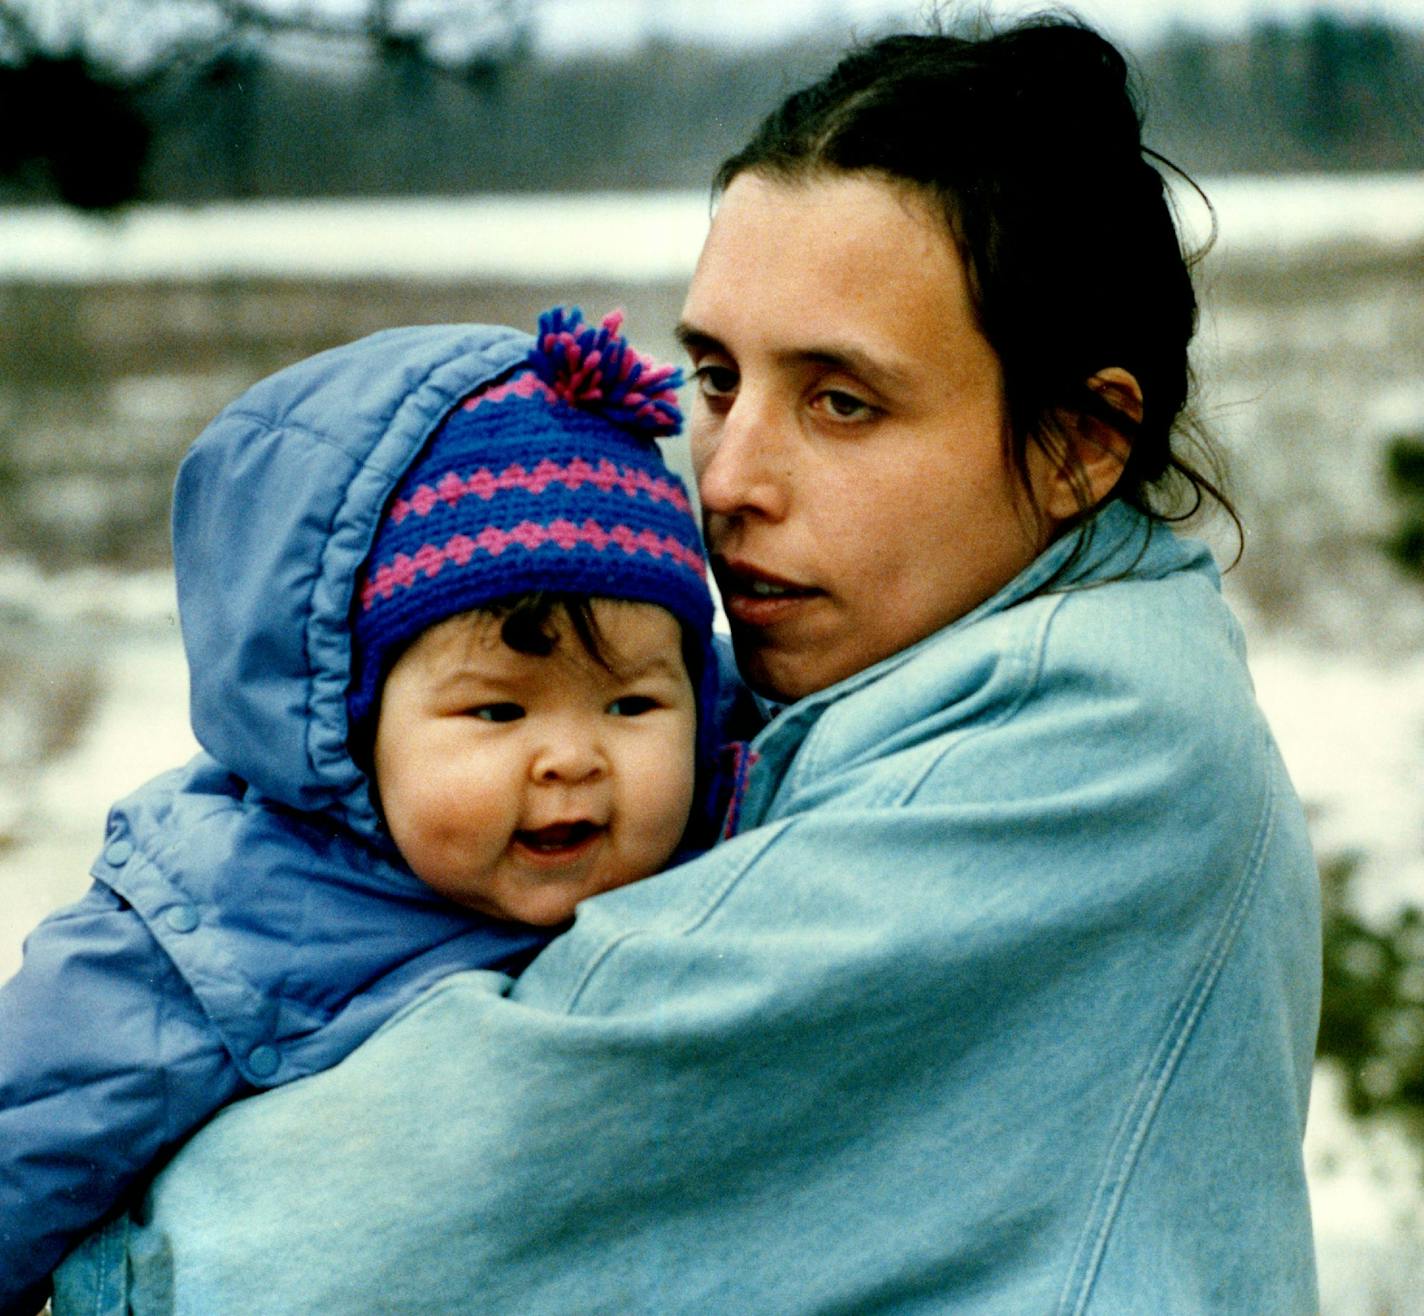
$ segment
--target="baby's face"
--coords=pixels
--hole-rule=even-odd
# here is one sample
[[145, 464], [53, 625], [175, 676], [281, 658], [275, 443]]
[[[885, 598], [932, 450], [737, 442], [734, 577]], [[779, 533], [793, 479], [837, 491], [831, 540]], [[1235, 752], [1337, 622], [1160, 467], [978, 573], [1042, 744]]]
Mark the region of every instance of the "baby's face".
[[398, 659], [383, 686], [374, 750], [374, 773], [386, 821], [397, 847], [418, 877], [451, 900], [501, 918], [548, 926], [567, 921], [580, 899], [651, 875], [667, 863], [682, 836], [693, 801], [696, 702], [682, 654], [680, 625], [670, 613], [654, 605], [597, 600], [593, 606], [609, 668], [586, 652], [564, 617], [551, 619], [559, 640], [547, 658], [517, 652], [502, 641], [499, 621], [479, 613], [450, 618], [423, 633]]

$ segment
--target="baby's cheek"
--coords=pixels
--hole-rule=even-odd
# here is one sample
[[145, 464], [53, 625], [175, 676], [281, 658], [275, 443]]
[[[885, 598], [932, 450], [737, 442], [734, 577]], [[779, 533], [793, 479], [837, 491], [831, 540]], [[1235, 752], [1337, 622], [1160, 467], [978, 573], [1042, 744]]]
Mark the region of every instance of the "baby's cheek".
[[467, 771], [457, 771], [437, 761], [421, 773], [414, 784], [414, 807], [434, 821], [442, 820], [452, 827], [460, 827], [462, 818], [482, 816], [491, 812], [496, 794], [493, 783]]
[[688, 774], [686, 781], [671, 783], [659, 798], [660, 807], [647, 818], [644, 831], [646, 846], [657, 854], [651, 865], [655, 869], [662, 866], [674, 853], [686, 829], [692, 805], [693, 789], [691, 774]]
[[395, 840], [413, 866], [416, 855], [426, 862], [448, 861], [461, 853], [472, 833], [478, 830], [475, 820], [471, 818], [470, 799], [456, 785], [435, 776], [409, 782], [388, 809], [388, 822]]

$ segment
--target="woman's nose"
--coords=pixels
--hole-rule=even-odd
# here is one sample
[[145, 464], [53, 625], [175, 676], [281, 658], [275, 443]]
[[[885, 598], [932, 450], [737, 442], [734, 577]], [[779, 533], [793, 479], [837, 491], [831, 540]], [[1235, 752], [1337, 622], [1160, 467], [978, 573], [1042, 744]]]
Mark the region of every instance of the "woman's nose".
[[768, 406], [760, 405], [745, 390], [721, 416], [703, 416], [692, 437], [700, 500], [705, 513], [725, 517], [752, 515], [774, 520], [784, 517], [788, 503], [790, 470], [787, 445]]

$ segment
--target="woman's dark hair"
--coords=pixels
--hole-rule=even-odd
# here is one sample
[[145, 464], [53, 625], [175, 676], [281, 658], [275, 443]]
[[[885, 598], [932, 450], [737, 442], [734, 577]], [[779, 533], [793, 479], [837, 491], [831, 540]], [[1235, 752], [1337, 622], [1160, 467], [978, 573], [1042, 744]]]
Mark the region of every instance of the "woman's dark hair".
[[[850, 53], [824, 79], [792, 95], [765, 119], [747, 146], [724, 162], [714, 180], [719, 191], [745, 171], [793, 182], [830, 172], [866, 172], [913, 184], [942, 212], [966, 266], [977, 320], [1003, 368], [1010, 459], [1026, 480], [1029, 441], [1060, 454], [1068, 425], [1091, 435], [1093, 419], [1130, 439], [1131, 448], [1113, 495], [1162, 520], [1185, 519], [1210, 497], [1241, 523], [1215, 479], [1186, 459], [1182, 448], [1197, 448], [1213, 471], [1216, 458], [1186, 405], [1193, 385], [1187, 350], [1198, 319], [1189, 258], [1182, 249], [1156, 154], [1141, 145], [1141, 118], [1123, 57], [1113, 45], [1073, 19], [1042, 16], [989, 36], [897, 35]], [[1143, 392], [1143, 417], [1139, 424], [1087, 386], [1093, 374], [1114, 365], [1132, 373]], [[1090, 510], [1085, 486], [1078, 500]]]

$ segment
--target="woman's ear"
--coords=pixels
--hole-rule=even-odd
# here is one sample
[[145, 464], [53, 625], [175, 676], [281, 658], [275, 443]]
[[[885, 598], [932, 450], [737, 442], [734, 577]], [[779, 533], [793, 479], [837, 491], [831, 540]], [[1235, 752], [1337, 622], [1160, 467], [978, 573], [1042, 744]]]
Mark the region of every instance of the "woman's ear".
[[1051, 469], [1041, 474], [1039, 506], [1053, 522], [1062, 523], [1073, 520], [1108, 497], [1122, 473], [1131, 447], [1130, 433], [1142, 421], [1143, 401], [1140, 385], [1131, 373], [1120, 367], [1107, 367], [1086, 380], [1087, 387], [1101, 398], [1111, 411], [1122, 414], [1124, 425], [1120, 428], [1097, 416], [1081, 413], [1069, 419], [1061, 434], [1063, 449], [1052, 455]]
[[1120, 367], [1109, 367], [1091, 376], [1087, 381], [1087, 387], [1100, 396], [1115, 410], [1122, 413], [1136, 425], [1141, 423], [1143, 415], [1143, 397], [1138, 381], [1131, 373]]

